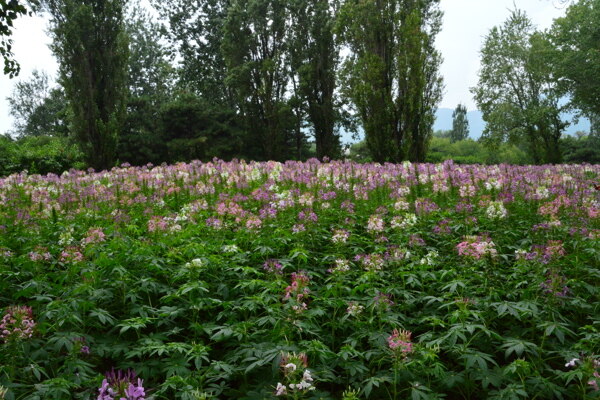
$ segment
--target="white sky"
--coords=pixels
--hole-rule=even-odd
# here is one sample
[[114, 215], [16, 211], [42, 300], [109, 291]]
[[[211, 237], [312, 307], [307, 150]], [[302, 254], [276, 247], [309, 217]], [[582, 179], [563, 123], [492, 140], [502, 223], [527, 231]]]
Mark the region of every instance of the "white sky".
[[[515, 6], [525, 11], [539, 29], [544, 29], [550, 26], [554, 18], [564, 15], [565, 9], [559, 5], [559, 0], [441, 0], [441, 7], [444, 12], [443, 27], [436, 44], [444, 59], [441, 69], [445, 84], [445, 95], [439, 107], [446, 108], [453, 108], [461, 101], [470, 111], [476, 108], [469, 90], [472, 86], [476, 85], [479, 66], [479, 51], [484, 37], [494, 25], [501, 25]], [[21, 73], [18, 78], [11, 80], [0, 73], [0, 135], [12, 129], [12, 122], [6, 97], [11, 94], [14, 83], [19, 79], [28, 79], [34, 69], [44, 70], [51, 76], [56, 76], [57, 64], [48, 47], [50, 40], [46, 33], [47, 23], [42, 17], [24, 17], [16, 20], [13, 36], [14, 43], [13, 50], [16, 58], [21, 65]]]

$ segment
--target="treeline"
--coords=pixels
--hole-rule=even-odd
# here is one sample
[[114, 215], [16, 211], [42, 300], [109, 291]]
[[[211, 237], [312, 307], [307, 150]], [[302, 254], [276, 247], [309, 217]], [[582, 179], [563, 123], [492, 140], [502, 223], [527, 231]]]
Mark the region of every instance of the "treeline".
[[377, 161], [423, 160], [443, 85], [438, 71], [441, 59], [433, 44], [442, 23], [438, 0], [346, 1], [313, 0], [211, 0], [200, 2], [177, 0], [152, 2], [163, 23], [156, 22], [140, 6], [121, 0], [43, 0], [37, 10], [50, 16], [51, 48], [59, 63], [58, 87], [49, 88], [41, 74], [19, 84], [10, 99], [13, 114], [17, 116], [16, 134], [20, 136], [42, 135], [69, 136], [77, 141], [89, 166], [100, 170], [121, 162], [140, 164], [218, 157], [263, 160], [305, 159], [311, 156], [337, 158], [342, 156], [339, 131], [362, 123], [370, 151]]
[[[354, 131], [359, 125], [365, 133], [365, 143], [352, 149], [376, 162], [432, 161], [431, 151], [440, 147], [440, 140], [433, 139], [433, 123], [444, 85], [439, 72], [441, 57], [433, 44], [442, 22], [438, 0], [208, 0], [200, 2], [181, 0], [151, 0], [159, 19], [154, 18], [135, 0], [45, 0], [30, 2], [31, 10], [49, 16], [53, 52], [59, 62], [59, 77], [55, 86], [45, 74], [37, 72], [28, 80], [18, 82], [8, 101], [16, 120], [14, 136], [24, 138], [44, 136], [57, 139], [61, 146], [51, 145], [52, 139], [24, 142], [18, 145], [66, 148], [67, 139], [78, 145], [78, 153], [69, 153], [69, 163], [103, 169], [125, 162], [135, 165], [211, 158], [269, 160], [344, 157], [339, 131]], [[561, 111], [572, 109], [591, 119], [597, 128], [600, 99], [599, 40], [600, 0], [579, 0], [547, 32], [537, 32], [524, 14], [516, 10], [502, 26], [493, 28], [485, 39], [478, 85], [472, 90], [487, 126], [480, 143], [492, 152], [503, 146], [517, 148], [526, 154], [527, 162], [542, 163], [568, 161], [567, 152], [576, 153], [579, 142], [560, 143], [567, 121], [561, 120]], [[465, 106], [457, 106], [449, 146], [468, 137]], [[9, 73], [19, 72], [7, 51], [3, 53]], [[27, 10], [20, 6], [11, 18]]]

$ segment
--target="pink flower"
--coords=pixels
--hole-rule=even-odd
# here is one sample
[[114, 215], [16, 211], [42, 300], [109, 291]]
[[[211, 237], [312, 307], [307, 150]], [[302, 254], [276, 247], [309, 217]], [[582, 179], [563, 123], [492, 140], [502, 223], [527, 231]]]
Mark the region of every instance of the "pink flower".
[[18, 340], [30, 338], [33, 336], [33, 331], [36, 325], [33, 319], [32, 311], [31, 307], [25, 306], [11, 306], [6, 309], [6, 313], [0, 322], [0, 338], [7, 342], [10, 340]]
[[410, 331], [393, 329], [392, 335], [390, 335], [387, 339], [388, 346], [390, 349], [404, 357], [405, 356], [413, 352], [413, 345], [411, 341], [411, 337], [412, 333]]

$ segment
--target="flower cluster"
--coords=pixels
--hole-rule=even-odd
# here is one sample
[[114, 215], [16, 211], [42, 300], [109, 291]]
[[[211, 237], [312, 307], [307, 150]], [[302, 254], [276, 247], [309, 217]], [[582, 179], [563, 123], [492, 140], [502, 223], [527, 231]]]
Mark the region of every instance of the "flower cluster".
[[373, 302], [374, 307], [385, 311], [389, 311], [391, 307], [395, 304], [393, 300], [392, 301], [392, 296], [393, 295], [384, 293], [378, 292], [376, 296], [374, 297]]
[[283, 266], [278, 260], [272, 259], [267, 259], [263, 264], [263, 269], [270, 274], [281, 275], [283, 274]]
[[436, 262], [439, 257], [439, 253], [435, 250], [430, 250], [424, 257], [420, 259], [419, 263], [420, 265], [429, 266], [433, 266], [437, 263]]
[[90, 353], [90, 349], [88, 345], [87, 346], [85, 337], [78, 337], [73, 340], [73, 350], [78, 353], [85, 355], [89, 355]]
[[131, 370], [124, 371], [120, 370], [116, 371], [114, 369], [105, 374], [105, 378], [102, 382], [97, 400], [145, 400], [145, 390], [143, 386], [143, 380], [137, 377], [135, 372]]
[[417, 223], [417, 219], [416, 215], [411, 213], [408, 213], [403, 216], [397, 216], [393, 217], [390, 223], [390, 226], [395, 229], [405, 229], [413, 226]]
[[531, 251], [519, 250], [515, 250], [516, 259], [518, 260], [537, 261], [543, 264], [548, 264], [553, 260], [561, 257], [567, 254], [566, 253], [562, 241], [558, 240], [550, 240], [544, 245], [534, 245], [531, 247]]
[[438, 205], [429, 199], [425, 198], [420, 198], [415, 201], [415, 206], [416, 214], [419, 215], [424, 215], [429, 214], [440, 209]]
[[33, 315], [31, 307], [25, 306], [11, 306], [6, 309], [6, 313], [0, 321], [0, 339], [2, 339], [6, 342], [30, 338], [33, 336], [33, 332], [36, 324], [33, 319]]
[[52, 259], [52, 255], [46, 250], [48, 249], [38, 246], [35, 250], [28, 253], [28, 255], [31, 261], [37, 262], [44, 261], [48, 262]]
[[291, 285], [287, 287], [286, 286], [284, 300], [290, 301], [293, 303], [292, 308], [295, 311], [299, 313], [307, 309], [307, 305], [306, 302], [311, 291], [308, 288], [310, 281], [309, 277], [303, 272], [299, 272], [297, 273], [292, 273]]
[[413, 346], [411, 339], [412, 334], [411, 331], [394, 329], [391, 335], [386, 339], [389, 348], [393, 351], [396, 356], [405, 357], [414, 351]]
[[314, 380], [308, 367], [308, 361], [305, 353], [301, 353], [297, 354], [293, 353], [282, 354], [280, 366], [284, 376], [284, 383], [278, 382], [275, 391], [275, 396], [293, 395], [306, 393], [315, 390], [313, 383]]
[[348, 306], [346, 311], [348, 315], [352, 316], [356, 316], [362, 313], [363, 312], [365, 307], [355, 302], [352, 301], [348, 303]]
[[486, 210], [486, 216], [490, 219], [495, 220], [504, 219], [506, 218], [508, 214], [506, 209], [501, 201], [493, 201], [491, 202], [490, 202]]
[[333, 243], [338, 244], [346, 243], [350, 235], [350, 234], [347, 230], [339, 229], [338, 230], [334, 230], [334, 233], [331, 239]]
[[335, 266], [332, 268], [328, 269], [328, 272], [333, 273], [339, 273], [346, 272], [350, 270], [350, 264], [348, 260], [344, 259], [336, 259], [335, 262]]
[[367, 227], [367, 231], [374, 232], [381, 232], [385, 229], [385, 225], [384, 221], [380, 215], [375, 214], [370, 216], [368, 222]]
[[540, 288], [542, 289], [545, 294], [551, 295], [555, 297], [566, 297], [570, 290], [566, 283], [566, 279], [564, 276], [553, 270], [549, 270], [546, 274], [546, 280], [540, 284]]
[[60, 255], [59, 261], [62, 263], [75, 263], [83, 261], [84, 257], [79, 248], [73, 246], [69, 246], [62, 251]]
[[459, 255], [471, 258], [478, 260], [487, 256], [494, 257], [497, 255], [497, 251], [495, 245], [493, 241], [486, 237], [476, 236], [467, 236], [464, 241], [460, 243], [456, 246]]
[[361, 263], [365, 270], [370, 271], [378, 271], [382, 269], [384, 265], [385, 261], [383, 256], [379, 254], [360, 254], [355, 256], [354, 260]]
[[188, 268], [192, 269], [201, 268], [204, 266], [204, 261], [200, 258], [195, 258], [185, 264], [185, 267]]
[[451, 220], [447, 219], [442, 219], [433, 229], [434, 233], [439, 235], [444, 234], [450, 234], [452, 231], [450, 226]]
[[101, 228], [90, 228], [87, 233], [86, 237], [82, 239], [82, 243], [85, 247], [85, 245], [94, 244], [100, 243], [105, 241], [106, 234], [105, 236], [105, 234]]
[[160, 232], [178, 232], [182, 230], [182, 225], [178, 224], [175, 218], [159, 216], [154, 216], [149, 219], [147, 224], [147, 228], [149, 233]]

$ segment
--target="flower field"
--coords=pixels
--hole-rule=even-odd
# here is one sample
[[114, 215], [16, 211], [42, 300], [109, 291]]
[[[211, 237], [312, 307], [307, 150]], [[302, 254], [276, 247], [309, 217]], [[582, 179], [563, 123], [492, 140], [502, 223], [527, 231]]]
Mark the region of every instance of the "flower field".
[[97, 173], [73, 170], [60, 176], [12, 175], [0, 180], [0, 399], [347, 399], [600, 399], [600, 192], [595, 188], [600, 178], [600, 165], [492, 166], [441, 164], [358, 164], [347, 162], [215, 162], [123, 168]]

